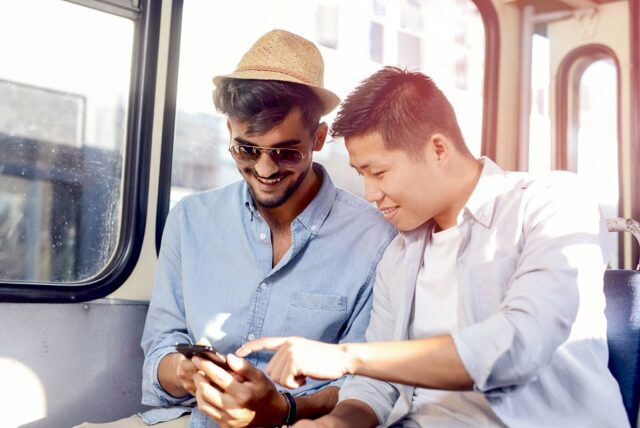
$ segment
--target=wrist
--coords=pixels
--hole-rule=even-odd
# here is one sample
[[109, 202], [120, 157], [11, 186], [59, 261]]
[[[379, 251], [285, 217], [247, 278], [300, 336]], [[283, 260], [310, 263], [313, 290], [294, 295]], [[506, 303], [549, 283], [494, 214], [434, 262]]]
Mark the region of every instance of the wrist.
[[269, 410], [265, 412], [262, 418], [260, 426], [280, 427], [284, 422], [287, 416], [288, 406], [286, 399], [281, 393], [276, 390], [275, 389], [270, 404], [267, 405]]
[[162, 358], [158, 366], [157, 379], [162, 389], [170, 395], [176, 398], [180, 398], [189, 394], [189, 392], [184, 388], [180, 379], [177, 374], [177, 370], [181, 360], [183, 358], [181, 354], [177, 353], [169, 353]]
[[341, 344], [340, 347], [343, 353], [344, 357], [344, 370], [346, 374], [353, 375], [358, 374], [362, 361], [362, 358], [360, 354], [360, 350], [358, 344]]

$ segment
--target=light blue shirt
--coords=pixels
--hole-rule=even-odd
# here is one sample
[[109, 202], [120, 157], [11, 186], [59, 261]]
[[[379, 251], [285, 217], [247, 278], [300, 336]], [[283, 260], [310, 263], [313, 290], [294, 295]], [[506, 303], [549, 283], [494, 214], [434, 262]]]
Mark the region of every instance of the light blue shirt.
[[[576, 174], [556, 171], [539, 175], [504, 171], [489, 159], [483, 158], [484, 167], [479, 181], [462, 212], [462, 221], [458, 223], [461, 241], [456, 257], [458, 327], [451, 332], [458, 353], [478, 392], [482, 393], [501, 422], [510, 427], [629, 427], [618, 384], [607, 368], [608, 355], [604, 309], [603, 276], [606, 264], [607, 228], [589, 189], [579, 183]], [[388, 247], [378, 267], [370, 323], [367, 333], [367, 341], [406, 340], [410, 330], [412, 307], [428, 316], [430, 308], [414, 299], [417, 275], [424, 261], [425, 270], [440, 263], [424, 251], [432, 232], [432, 222], [399, 236]], [[357, 399], [367, 403], [376, 413], [381, 424], [413, 426], [404, 419], [411, 410], [413, 387], [356, 376], [341, 387], [340, 400]], [[445, 416], [439, 421], [433, 420], [429, 427], [460, 426], [460, 422]]]
[[[193, 397], [175, 398], [166, 393], [158, 384], [157, 371], [160, 360], [174, 349], [176, 342], [192, 342], [205, 338], [222, 353], [233, 353], [243, 344], [255, 338], [267, 336], [300, 336], [332, 343], [363, 341], [370, 314], [372, 287], [378, 262], [386, 247], [396, 234], [395, 229], [385, 221], [377, 210], [360, 198], [336, 188], [323, 168], [315, 163], [315, 169], [322, 179], [322, 184], [315, 198], [291, 224], [292, 245], [276, 266], [272, 268], [272, 246], [270, 229], [255, 207], [246, 183], [241, 181], [220, 189], [200, 193], [183, 198], [169, 213], [164, 231], [153, 292], [142, 340], [145, 357], [143, 379], [143, 404], [163, 407], [142, 414], [148, 424], [173, 419], [190, 410]], [[196, 408], [190, 420], [190, 428], [216, 425]], [[260, 369], [264, 370], [273, 353], [263, 352], [250, 355], [247, 359]], [[293, 391], [294, 395], [316, 392], [329, 383], [310, 380], [302, 387]]]

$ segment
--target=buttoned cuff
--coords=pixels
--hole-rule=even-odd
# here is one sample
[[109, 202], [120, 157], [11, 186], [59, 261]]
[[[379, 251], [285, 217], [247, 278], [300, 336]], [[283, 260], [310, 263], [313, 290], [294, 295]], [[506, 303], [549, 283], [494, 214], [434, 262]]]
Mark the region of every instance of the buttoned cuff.
[[173, 333], [163, 338], [160, 342], [155, 345], [155, 350], [146, 356], [144, 367], [145, 372], [143, 379], [142, 404], [153, 406], [166, 406], [179, 404], [191, 399], [190, 393], [182, 397], [174, 397], [165, 391], [160, 384], [158, 377], [158, 368], [161, 361], [164, 357], [170, 353], [176, 352], [175, 347], [175, 343], [193, 343], [192, 339], [187, 335], [182, 333]]

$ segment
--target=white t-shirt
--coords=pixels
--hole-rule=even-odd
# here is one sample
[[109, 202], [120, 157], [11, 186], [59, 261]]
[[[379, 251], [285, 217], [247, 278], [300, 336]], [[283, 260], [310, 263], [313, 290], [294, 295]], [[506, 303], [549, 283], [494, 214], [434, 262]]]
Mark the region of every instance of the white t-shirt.
[[[418, 275], [409, 330], [409, 340], [447, 334], [458, 328], [458, 287], [456, 275], [456, 261], [461, 238], [458, 226], [434, 233], [424, 252], [423, 262]], [[503, 426], [482, 394], [474, 391], [462, 392], [416, 388], [412, 397], [411, 412], [403, 423], [404, 427], [443, 427], [472, 426], [476, 427]]]

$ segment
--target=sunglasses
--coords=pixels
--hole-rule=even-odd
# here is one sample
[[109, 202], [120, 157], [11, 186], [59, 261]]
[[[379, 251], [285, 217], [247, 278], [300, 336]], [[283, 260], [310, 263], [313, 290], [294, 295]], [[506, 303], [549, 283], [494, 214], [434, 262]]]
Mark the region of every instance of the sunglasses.
[[288, 148], [267, 148], [250, 145], [240, 144], [233, 144], [229, 146], [229, 150], [233, 158], [239, 163], [250, 164], [256, 163], [260, 158], [263, 152], [267, 152], [273, 161], [280, 166], [287, 167], [291, 167], [299, 165], [303, 160], [305, 158], [306, 154], [296, 149]]

